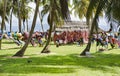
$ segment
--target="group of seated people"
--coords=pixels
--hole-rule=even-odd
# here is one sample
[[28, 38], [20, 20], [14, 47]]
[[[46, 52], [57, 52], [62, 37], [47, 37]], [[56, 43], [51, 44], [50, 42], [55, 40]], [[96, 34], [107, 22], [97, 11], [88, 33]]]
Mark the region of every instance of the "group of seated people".
[[70, 31], [56, 32], [54, 33], [53, 40], [57, 47], [62, 44], [69, 44], [76, 43], [81, 46], [84, 46], [82, 45], [88, 41], [88, 32], [84, 30], [85, 31]]
[[[13, 42], [15, 42], [18, 46], [23, 45], [28, 39], [29, 38], [29, 32], [18, 33], [18, 32], [7, 32], [3, 34], [3, 33], [0, 33], [0, 37], [2, 39], [2, 38], [10, 39], [13, 40]], [[33, 33], [32, 38], [31, 39], [30, 42], [32, 44], [32, 46], [36, 46], [36, 43], [38, 43], [39, 44], [39, 46], [43, 46], [43, 44], [44, 42], [43, 43], [44, 35], [46, 34], [42, 32], [39, 32], [37, 31]], [[45, 41], [45, 40], [44, 41]]]
[[[54, 32], [52, 39], [54, 43], [56, 46], [57, 47], [61, 46], [59, 45], [70, 44], [77, 43], [78, 45], [83, 46], [83, 44], [88, 42], [88, 32], [84, 30], [85, 31], [68, 31], [58, 32]], [[120, 49], [120, 34], [119, 32], [114, 34], [112, 34], [108, 32], [102, 32], [98, 34], [93, 34], [92, 39], [91, 37], [91, 41], [93, 44], [96, 40], [96, 46], [100, 46], [105, 49], [108, 49], [108, 45], [109, 43], [112, 48], [115, 48], [119, 47]], [[0, 39], [4, 38], [13, 40], [13, 42], [15, 42], [18, 46], [22, 45], [27, 41], [29, 37], [29, 33], [27, 32], [20, 33], [16, 32], [8, 32], [4, 33], [4, 34], [0, 32]], [[48, 34], [47, 32], [41, 32], [35, 31], [37, 32], [34, 32], [30, 41], [30, 44], [31, 42], [32, 46], [36, 46], [37, 42], [38, 43], [40, 47], [44, 45], [45, 41], [47, 40]]]

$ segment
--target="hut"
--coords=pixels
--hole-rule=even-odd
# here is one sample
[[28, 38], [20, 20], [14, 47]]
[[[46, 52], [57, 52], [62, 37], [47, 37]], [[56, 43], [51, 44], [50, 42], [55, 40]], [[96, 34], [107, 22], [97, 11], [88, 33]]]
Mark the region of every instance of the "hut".
[[56, 27], [55, 31], [59, 33], [64, 32], [69, 32], [67, 31], [71, 32], [78, 31], [76, 32], [80, 31], [81, 33], [82, 38], [83, 36], [84, 43], [87, 43], [88, 41], [88, 36], [89, 32], [88, 25], [87, 26], [86, 22], [74, 21], [68, 21], [66, 22], [61, 26], [57, 27]]
[[59, 32], [66, 31], [81, 31], [85, 30], [88, 31], [88, 25], [87, 27], [86, 22], [74, 21], [69, 21], [65, 22], [62, 26], [56, 27], [56, 29], [55, 30]]

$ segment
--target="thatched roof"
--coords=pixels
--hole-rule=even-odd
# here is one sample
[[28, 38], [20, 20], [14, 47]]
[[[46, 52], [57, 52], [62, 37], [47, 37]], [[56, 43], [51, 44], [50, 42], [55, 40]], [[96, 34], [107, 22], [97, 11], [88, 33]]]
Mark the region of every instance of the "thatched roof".
[[[87, 30], [88, 32], [89, 29], [87, 24], [85, 23], [87, 22], [75, 21], [70, 21], [66, 22], [61, 26], [58, 27], [54, 30], [59, 31], [74, 31]], [[103, 30], [98, 27], [98, 32], [103, 32], [105, 30]], [[95, 28], [93, 32], [96, 33], [97, 33], [96, 29]]]
[[60, 26], [62, 27], [58, 27], [57, 26], [56, 31], [72, 31], [77, 30], [75, 31], [80, 30], [88, 30], [88, 27], [85, 22], [75, 21], [67, 21], [69, 22], [65, 22], [64, 25]]

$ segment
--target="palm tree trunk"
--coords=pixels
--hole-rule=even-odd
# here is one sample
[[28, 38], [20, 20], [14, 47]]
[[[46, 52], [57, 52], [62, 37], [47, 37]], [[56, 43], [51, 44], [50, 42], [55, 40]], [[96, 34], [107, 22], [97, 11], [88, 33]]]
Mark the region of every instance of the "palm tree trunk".
[[48, 39], [45, 46], [41, 52], [42, 53], [49, 53], [50, 51], [48, 46], [51, 40], [52, 27], [51, 25], [50, 27], [48, 37]]
[[21, 6], [20, 5], [20, 1], [18, 1], [18, 20], [19, 28], [19, 32], [21, 32], [21, 21], [20, 10]]
[[12, 32], [12, 18], [13, 8], [12, 8], [10, 16], [10, 32]]
[[[1, 31], [3, 34], [3, 29], [5, 25], [5, 20], [6, 10], [7, 4], [7, 0], [4, 0], [4, 9], [3, 7], [4, 11], [3, 9], [2, 21], [1, 27]], [[0, 39], [0, 51], [1, 49], [2, 39]]]
[[21, 18], [19, 16], [19, 32], [21, 33], [22, 28], [21, 23]]
[[8, 29], [7, 28], [6, 23], [4, 26], [4, 30]]
[[100, 13], [98, 9], [92, 22], [92, 23], [89, 36], [89, 40], [87, 45], [83, 52], [79, 55], [81, 55], [85, 56], [87, 51], [88, 52], [89, 52], [91, 47], [91, 43], [92, 37], [91, 37], [93, 33], [94, 29], [95, 29], [98, 34], [98, 25], [97, 21], [99, 13]]
[[28, 20], [29, 19], [26, 19], [26, 23], [27, 33], [29, 31]]
[[15, 56], [22, 57], [24, 54], [26, 50], [26, 48], [27, 48], [30, 41], [32, 37], [32, 35], [34, 31], [35, 26], [36, 24], [37, 14], [39, 7], [39, 0], [37, 0], [35, 12], [33, 21], [30, 33], [29, 38], [23, 47], [14, 55], [12, 56]]
[[38, 11], [40, 21], [42, 30], [44, 32], [43, 24], [42, 23], [43, 19], [42, 19], [40, 11]]
[[85, 56], [87, 51], [88, 52], [89, 52], [91, 47], [91, 36], [92, 36], [95, 25], [93, 24], [92, 23], [91, 30], [89, 36], [89, 40], [87, 45], [83, 52], [79, 55], [81, 55]]
[[23, 31], [27, 31], [24, 29], [26, 29], [25, 25], [25, 21], [23, 19]]
[[93, 31], [95, 28], [97, 33], [98, 31], [97, 32], [98, 27], [98, 23], [97, 20], [99, 16], [99, 15], [104, 7], [103, 5], [105, 5], [105, 2], [101, 0], [100, 1], [102, 2], [99, 2], [99, 4], [97, 8], [97, 10], [95, 14], [95, 16], [92, 22], [92, 25], [91, 30], [89, 36], [89, 41], [86, 48], [84, 50], [80, 55], [84, 55], [85, 57], [87, 51], [88, 52], [89, 52], [91, 47], [91, 37], [93, 33]]
[[54, 13], [54, 9], [52, 7], [52, 12], [50, 14], [50, 23], [48, 22], [50, 26], [49, 32], [48, 39], [45, 46], [41, 52], [42, 53], [49, 53], [50, 52], [49, 48], [49, 44], [51, 40], [51, 36], [53, 25]]

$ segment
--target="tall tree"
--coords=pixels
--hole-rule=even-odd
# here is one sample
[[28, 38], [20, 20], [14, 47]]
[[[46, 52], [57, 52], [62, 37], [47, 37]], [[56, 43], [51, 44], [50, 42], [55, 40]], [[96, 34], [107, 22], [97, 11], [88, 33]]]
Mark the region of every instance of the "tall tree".
[[58, 0], [60, 1], [54, 0], [49, 1], [51, 2], [48, 1], [49, 4], [48, 4], [44, 6], [46, 8], [44, 9], [48, 9], [41, 12], [46, 13], [48, 11], [49, 11], [48, 22], [50, 27], [49, 30], [48, 38], [45, 46], [41, 52], [42, 53], [46, 53], [50, 52], [48, 45], [49, 45], [51, 39], [51, 35], [53, 27], [53, 25], [57, 24], [64, 19], [65, 20], [66, 20], [70, 19], [68, 7], [68, 1], [66, 0]]
[[[113, 21], [117, 23], [120, 21], [120, 14], [117, 13], [120, 13], [120, 11], [117, 11], [119, 7], [120, 10], [120, 1], [116, 0], [91, 0], [88, 8], [86, 17], [89, 24], [90, 15], [88, 14], [91, 14], [93, 9], [96, 9], [96, 12], [94, 18], [92, 22], [92, 25], [91, 30], [89, 36], [89, 41], [86, 47], [82, 53], [79, 55], [86, 55], [86, 52], [89, 52], [91, 47], [91, 37], [93, 33], [93, 29], [96, 28], [97, 28], [99, 19], [100, 13], [102, 13], [102, 11], [104, 11], [106, 16], [108, 20], [108, 22], [113, 22]], [[96, 7], [98, 8], [95, 8]]]
[[[29, 6], [28, 5], [29, 2], [30, 4], [31, 0], [13, 0], [11, 8], [12, 12], [11, 10], [11, 16], [13, 11], [13, 13], [18, 19], [18, 24], [19, 32], [22, 32], [22, 21], [23, 23], [23, 27], [26, 27], [25, 26], [25, 21], [28, 21], [29, 17], [29, 13], [31, 12], [31, 7]], [[12, 20], [11, 18], [13, 17], [9, 18]], [[24, 28], [24, 29], [25, 29], [26, 28]]]
[[10, 32], [12, 32], [12, 20], [13, 12], [13, 8], [11, 9], [10, 20]]
[[[90, 2], [90, 0], [73, 0], [73, 5], [72, 12], [73, 10], [76, 17], [78, 15], [80, 19], [82, 19], [86, 17], [87, 10]], [[89, 13], [90, 18], [90, 22], [94, 21], [93, 20], [93, 16], [96, 11], [96, 9], [94, 9], [90, 12], [92, 13]], [[92, 26], [88, 24], [90, 23], [86, 23], [88, 26], [90, 32], [91, 27]], [[95, 8], [96, 8], [96, 7], [95, 6]]]
[[[6, 10], [7, 4], [7, 0], [2, 1], [4, 2], [4, 5], [2, 18], [1, 31], [3, 34], [3, 29], [5, 25], [5, 20]], [[0, 48], [1, 50], [2, 39], [0, 39]]]
[[43, 20], [43, 16], [45, 16], [41, 14], [40, 9], [38, 12], [40, 21], [41, 29], [42, 27], [42, 32], [44, 32], [43, 23], [42, 25]]
[[45, 46], [41, 52], [42, 53], [46, 53], [51, 52], [47, 49], [49, 49], [48, 46], [50, 42], [51, 38], [51, 34], [52, 30], [54, 17], [55, 11], [54, 12], [55, 8], [54, 0], [52, 0], [49, 2], [51, 6], [49, 7], [46, 6], [50, 6], [48, 5], [45, 6], [48, 8], [47, 12], [50, 11], [49, 13], [48, 20], [49, 28], [50, 26], [49, 31], [48, 38]]
[[21, 10], [21, 12], [20, 16], [23, 23], [23, 30], [21, 31], [25, 31], [26, 30], [26, 26], [25, 21], [27, 21], [28, 18], [29, 20], [29, 15], [31, 11], [32, 8], [29, 6], [28, 5], [29, 1], [23, 0], [21, 0], [22, 5], [21, 3], [22, 6], [20, 12]]
[[77, 14], [81, 20], [82, 19], [85, 17], [86, 17], [87, 9], [89, 5], [89, 1], [91, 0], [73, 0], [73, 5], [72, 12], [74, 10], [75, 17]]
[[26, 48], [27, 48], [32, 36], [32, 34], [33, 34], [36, 23], [37, 15], [39, 7], [39, 0], [36, 0], [36, 5], [35, 12], [33, 20], [31, 29], [30, 33], [29, 38], [26, 42], [24, 46], [14, 55], [12, 56], [15, 56], [22, 57], [24, 54], [26, 50]]
[[17, 5], [18, 3], [17, 7], [18, 5], [18, 18], [19, 30], [20, 34], [22, 32], [22, 28], [21, 21], [21, 15], [20, 17], [21, 12], [22, 11], [20, 11], [22, 6], [21, 5], [20, 0], [16, 1], [18, 2]]
[[10, 22], [9, 20], [10, 24], [10, 32], [12, 32], [12, 23], [13, 11], [15, 3], [14, 0], [13, 0], [9, 2], [10, 4], [11, 9], [10, 12]]

